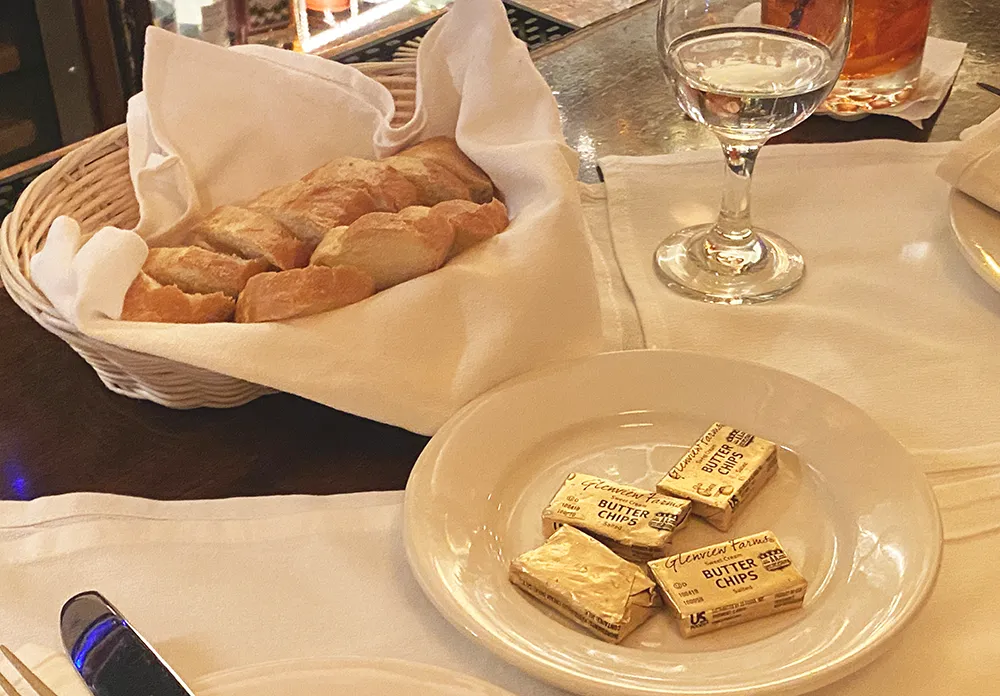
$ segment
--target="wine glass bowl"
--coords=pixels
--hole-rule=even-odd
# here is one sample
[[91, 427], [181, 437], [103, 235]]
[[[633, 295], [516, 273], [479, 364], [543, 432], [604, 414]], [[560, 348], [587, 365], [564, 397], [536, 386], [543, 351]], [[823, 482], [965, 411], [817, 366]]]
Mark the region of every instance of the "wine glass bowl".
[[714, 222], [677, 231], [660, 244], [653, 259], [659, 275], [668, 286], [684, 294], [710, 302], [741, 304], [770, 300], [794, 288], [804, 276], [804, 262], [795, 247], [782, 238], [752, 225], [750, 214], [750, 182], [759, 148], [771, 137], [791, 129], [815, 111], [836, 84], [849, 46], [852, 0], [801, 0], [785, 18], [787, 26], [761, 23], [760, 4], [748, 5], [747, 0], [661, 0], [657, 22], [657, 44], [661, 65], [682, 109], [693, 119], [709, 128], [720, 140], [725, 158], [725, 181], [719, 218]]

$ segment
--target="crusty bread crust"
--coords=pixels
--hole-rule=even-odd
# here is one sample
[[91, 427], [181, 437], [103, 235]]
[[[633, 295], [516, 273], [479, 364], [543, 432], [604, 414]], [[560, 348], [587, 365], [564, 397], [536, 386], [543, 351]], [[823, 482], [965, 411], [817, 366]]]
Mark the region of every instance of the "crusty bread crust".
[[471, 199], [470, 189], [462, 180], [445, 168], [430, 160], [413, 157], [404, 157], [398, 155], [382, 160], [406, 178], [416, 187], [417, 193], [416, 205], [431, 206], [444, 201], [455, 199]]
[[494, 196], [493, 182], [486, 173], [462, 152], [454, 139], [440, 136], [426, 140], [398, 153], [398, 157], [410, 157], [434, 162], [458, 177], [470, 190], [470, 199], [477, 203], [488, 203]]
[[235, 309], [236, 302], [221, 291], [210, 294], [189, 294], [172, 285], [162, 285], [146, 274], [140, 271], [125, 295], [121, 319], [129, 321], [139, 321], [173, 323], [198, 323], [223, 322], [231, 320]]
[[245, 258], [264, 258], [272, 265], [280, 269], [301, 267], [307, 265], [310, 251], [308, 247], [274, 219], [257, 211], [235, 206], [221, 206], [192, 228], [191, 232], [197, 238], [205, 239], [212, 248], [233, 252]]
[[454, 236], [451, 226], [440, 216], [431, 215], [429, 208], [411, 207], [397, 214], [374, 213], [364, 216], [348, 227], [340, 227], [330, 232], [313, 254], [310, 263], [329, 266], [350, 265], [362, 269], [373, 278], [376, 290], [381, 290], [430, 272], [440, 267], [445, 261]]
[[243, 323], [274, 321], [305, 316], [338, 308], [360, 301], [374, 293], [374, 285], [370, 276], [356, 268], [345, 266], [334, 267], [310, 266], [305, 268], [279, 272], [262, 273], [251, 278], [238, 299], [236, 309], [236, 321]]
[[505, 206], [498, 200], [494, 199], [489, 203], [481, 205], [468, 201], [453, 200], [440, 203], [431, 209], [432, 213], [442, 216], [448, 221], [454, 231], [454, 240], [447, 257], [451, 258], [471, 247], [503, 231], [507, 226], [508, 220]]
[[330, 230], [338, 226], [350, 224], [363, 215], [377, 210], [375, 200], [364, 187], [300, 181], [266, 192], [250, 204], [251, 208], [277, 220], [306, 245], [310, 254]]
[[234, 299], [252, 276], [267, 270], [271, 266], [265, 258], [246, 260], [231, 255], [214, 252], [196, 246], [186, 247], [150, 249], [143, 270], [161, 285], [174, 285], [186, 293], [209, 294], [221, 291]]
[[[374, 199], [375, 211], [386, 212], [396, 212], [417, 203], [417, 191], [415, 186], [401, 174], [384, 162], [367, 160], [351, 157], [341, 157], [307, 174], [302, 180], [310, 184], [323, 184], [365, 189]], [[349, 224], [352, 219], [343, 224]]]

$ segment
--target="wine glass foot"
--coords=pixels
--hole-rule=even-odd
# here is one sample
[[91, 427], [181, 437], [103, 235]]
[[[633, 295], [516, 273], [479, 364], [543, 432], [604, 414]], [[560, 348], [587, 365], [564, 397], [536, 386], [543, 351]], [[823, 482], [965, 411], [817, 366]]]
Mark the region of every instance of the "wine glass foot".
[[780, 296], [795, 288], [804, 276], [805, 267], [801, 254], [788, 241], [777, 235], [755, 227], [754, 231], [758, 238], [754, 243], [738, 250], [719, 250], [712, 247], [707, 238], [714, 224], [706, 224], [680, 230], [664, 240], [654, 254], [654, 267], [659, 277], [667, 286], [681, 294], [706, 302], [735, 305], [765, 302]]

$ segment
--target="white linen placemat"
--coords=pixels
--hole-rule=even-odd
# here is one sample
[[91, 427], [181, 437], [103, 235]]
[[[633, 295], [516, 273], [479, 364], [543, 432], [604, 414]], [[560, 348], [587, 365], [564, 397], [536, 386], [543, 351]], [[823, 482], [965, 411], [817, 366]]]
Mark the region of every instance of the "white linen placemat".
[[[76, 591], [100, 589], [189, 681], [222, 669], [285, 658], [347, 655], [398, 658], [441, 666], [477, 676], [523, 696], [557, 696], [565, 692], [542, 684], [500, 660], [448, 624], [424, 597], [406, 564], [402, 541], [402, 493], [392, 492], [319, 497], [301, 496], [185, 502], [163, 502], [96, 494], [74, 494], [23, 502], [0, 502], [0, 583], [8, 600], [0, 603], [0, 638], [10, 644], [44, 646], [18, 651], [31, 665], [38, 665], [59, 646], [57, 621], [60, 604]], [[825, 696], [984, 693], [982, 676], [1000, 672], [1000, 649], [993, 640], [1000, 610], [991, 587], [997, 571], [988, 560], [1000, 552], [1000, 534], [993, 532], [947, 542], [940, 581], [927, 606], [886, 655], [861, 672], [816, 693]], [[65, 685], [65, 662], [49, 660], [39, 672]], [[1000, 507], [995, 504], [989, 514], [996, 520]], [[80, 691], [64, 690], [59, 696], [75, 696]]]
[[953, 145], [877, 141], [851, 144], [765, 146], [754, 176], [754, 221], [793, 240], [806, 259], [807, 272], [801, 288], [775, 302], [743, 307], [709, 305], [681, 297], [665, 287], [653, 273], [652, 254], [661, 239], [676, 228], [713, 219], [717, 212], [723, 169], [720, 152], [708, 151], [656, 157], [608, 157], [600, 161], [608, 192], [608, 212], [616, 256], [636, 304], [647, 346], [691, 350], [752, 360], [801, 376], [833, 391], [863, 408], [915, 454], [928, 472], [1000, 467], [1000, 297], [968, 267], [951, 238], [948, 220], [948, 186], [933, 174], [939, 160]]

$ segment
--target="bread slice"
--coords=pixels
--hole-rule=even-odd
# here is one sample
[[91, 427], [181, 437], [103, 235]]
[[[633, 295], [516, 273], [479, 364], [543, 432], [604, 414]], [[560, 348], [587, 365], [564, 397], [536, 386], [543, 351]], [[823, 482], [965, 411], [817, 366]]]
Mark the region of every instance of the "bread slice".
[[312, 184], [319, 183], [365, 189], [374, 199], [376, 211], [387, 212], [396, 212], [417, 203], [417, 191], [415, 186], [401, 174], [384, 162], [367, 160], [351, 157], [340, 157], [304, 176], [303, 181]]
[[480, 205], [469, 201], [454, 200], [443, 202], [431, 208], [432, 213], [444, 217], [450, 224], [454, 232], [454, 240], [448, 254], [450, 258], [483, 241], [503, 231], [508, 226], [507, 210], [501, 201], [494, 199], [489, 203]]
[[174, 323], [202, 323], [231, 321], [237, 303], [222, 292], [207, 294], [189, 294], [172, 285], [162, 285], [145, 273], [141, 271], [126, 292], [121, 315], [121, 320]]
[[396, 154], [400, 157], [410, 157], [433, 162], [448, 170], [469, 187], [472, 202], [487, 203], [494, 198], [494, 185], [488, 175], [461, 151], [455, 139], [441, 136], [428, 139]]
[[164, 285], [175, 285], [185, 293], [208, 294], [221, 291], [234, 299], [252, 276], [265, 271], [271, 266], [264, 258], [249, 260], [211, 251], [195, 246], [172, 248], [151, 248], [142, 270], [156, 281]]
[[429, 208], [411, 207], [396, 214], [374, 213], [364, 216], [348, 227], [340, 227], [330, 232], [314, 252], [310, 263], [329, 266], [350, 265], [362, 269], [373, 278], [376, 290], [381, 290], [437, 269], [443, 264], [453, 241], [454, 233], [443, 217], [432, 214]]
[[471, 200], [471, 194], [468, 186], [453, 173], [433, 161], [411, 157], [404, 157], [398, 155], [382, 160], [405, 177], [416, 187], [417, 193], [416, 204], [424, 206], [432, 206], [443, 201], [457, 199]]
[[374, 198], [363, 187], [315, 182], [298, 181], [266, 192], [252, 202], [249, 207], [277, 220], [303, 242], [311, 253], [329, 231], [335, 227], [350, 224], [363, 215], [377, 210]]
[[280, 270], [305, 266], [308, 262], [310, 249], [274, 219], [257, 211], [235, 206], [221, 206], [192, 228], [192, 234], [214, 248], [234, 253], [245, 258], [263, 258]]
[[360, 301], [373, 294], [374, 288], [372, 278], [359, 269], [347, 266], [332, 267], [320, 266], [310, 266], [305, 268], [279, 272], [262, 273], [251, 278], [238, 299], [236, 309], [236, 321], [244, 323], [274, 321], [320, 313]]

